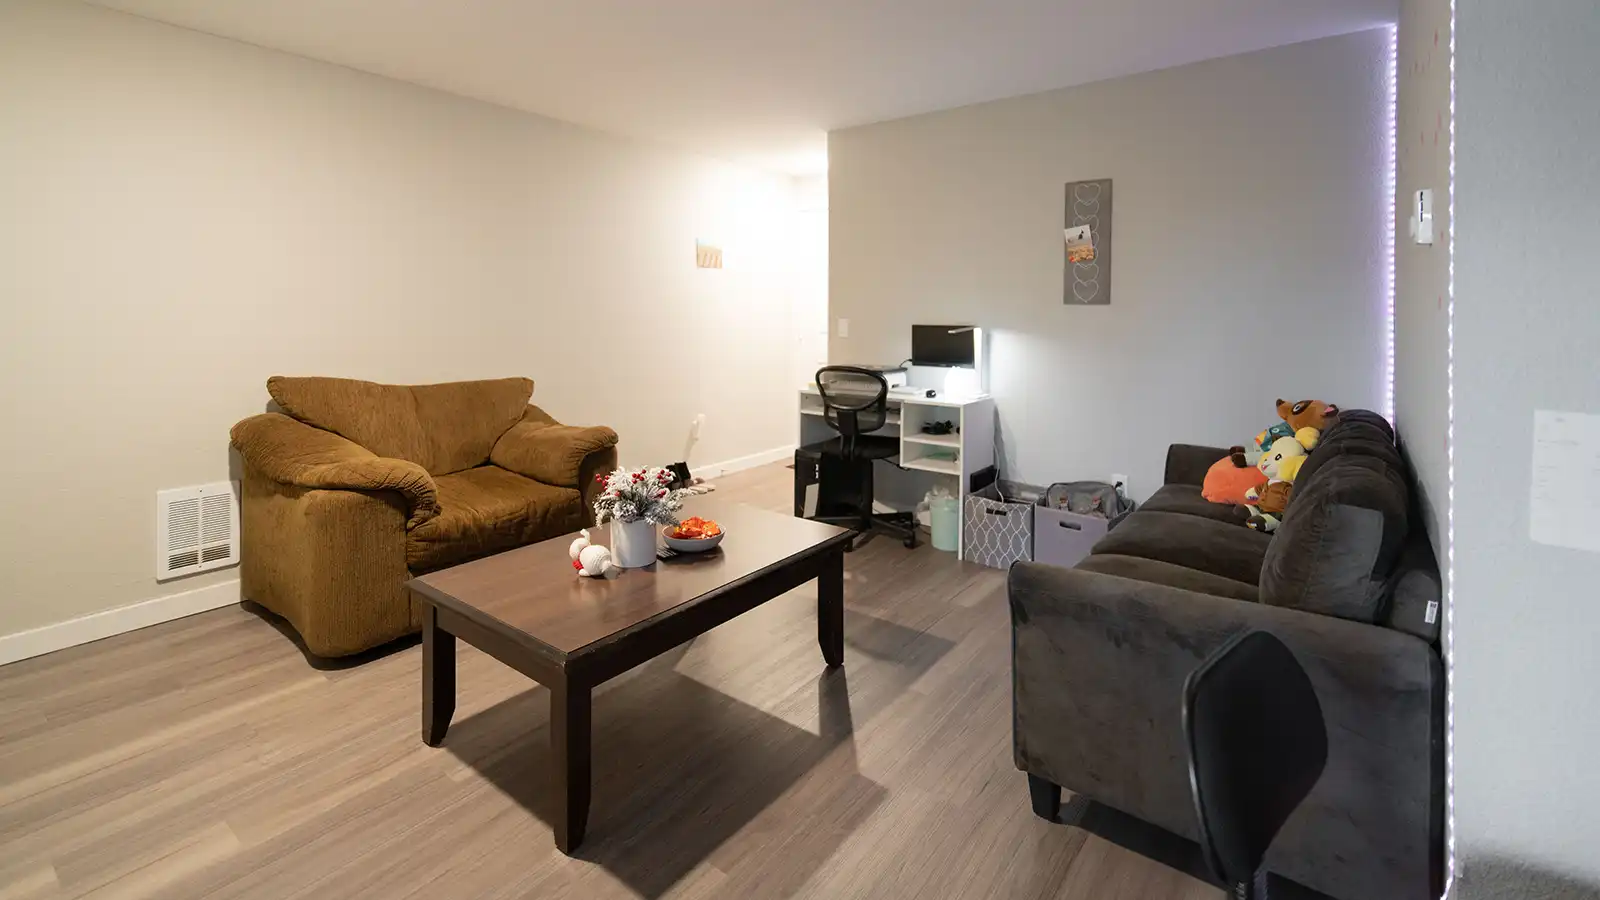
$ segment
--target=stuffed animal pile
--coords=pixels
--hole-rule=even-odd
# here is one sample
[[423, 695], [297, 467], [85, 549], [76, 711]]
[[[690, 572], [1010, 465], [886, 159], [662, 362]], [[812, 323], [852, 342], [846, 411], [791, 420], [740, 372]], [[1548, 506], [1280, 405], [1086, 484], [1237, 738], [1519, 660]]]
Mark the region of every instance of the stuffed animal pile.
[[[1255, 466], [1269, 479], [1264, 487], [1252, 488], [1246, 492], [1247, 508], [1251, 514], [1246, 523], [1249, 528], [1269, 533], [1276, 530], [1292, 497], [1293, 483], [1310, 450], [1320, 444], [1321, 434], [1338, 414], [1337, 406], [1314, 400], [1305, 400], [1292, 404], [1279, 398], [1276, 405], [1282, 422], [1274, 424], [1256, 437], [1256, 443], [1264, 453]], [[1247, 466], [1244, 446], [1230, 447], [1230, 458], [1240, 469]]]
[[[1321, 434], [1338, 414], [1337, 406], [1314, 400], [1304, 400], [1292, 404], [1279, 398], [1276, 402], [1276, 408], [1281, 420], [1258, 434], [1253, 441], [1257, 449], [1265, 453], [1271, 449], [1279, 438], [1291, 436], [1296, 438], [1307, 451], [1315, 448]], [[1229, 449], [1231, 459], [1237, 468], [1247, 468], [1246, 447], [1237, 445]]]

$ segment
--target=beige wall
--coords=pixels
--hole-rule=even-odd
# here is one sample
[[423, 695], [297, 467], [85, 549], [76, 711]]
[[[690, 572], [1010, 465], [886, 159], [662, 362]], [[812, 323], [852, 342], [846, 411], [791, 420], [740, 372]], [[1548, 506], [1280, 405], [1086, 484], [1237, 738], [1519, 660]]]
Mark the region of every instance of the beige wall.
[[[7, 0], [0, 4], [0, 409], [6, 513], [0, 520], [0, 636], [229, 579], [232, 571], [159, 585], [153, 579], [154, 491], [229, 477], [227, 430], [234, 421], [264, 408], [267, 375], [324, 373], [406, 383], [525, 374], [539, 382], [534, 399], [565, 420], [609, 423], [620, 431], [625, 462], [681, 459], [693, 415], [710, 416], [691, 462], [723, 461], [791, 444], [794, 420], [786, 243], [795, 207], [790, 180], [75, 3]], [[694, 269], [697, 236], [724, 242], [726, 270]]]
[[[830, 360], [892, 363], [908, 356], [911, 323], [974, 323], [991, 331], [991, 386], [1001, 418], [1006, 477], [1037, 483], [1128, 474], [1133, 495], [1146, 496], [1160, 485], [1165, 450], [1172, 441], [1240, 443], [1275, 420], [1275, 398], [1318, 398], [1353, 407], [1382, 408], [1385, 366], [1388, 197], [1388, 29], [1382, 29], [1083, 86], [835, 132], [830, 135], [830, 299], [832, 316], [851, 319], [849, 338], [830, 338]], [[1063, 306], [1064, 182], [1114, 178], [1114, 277], [1109, 307]]]

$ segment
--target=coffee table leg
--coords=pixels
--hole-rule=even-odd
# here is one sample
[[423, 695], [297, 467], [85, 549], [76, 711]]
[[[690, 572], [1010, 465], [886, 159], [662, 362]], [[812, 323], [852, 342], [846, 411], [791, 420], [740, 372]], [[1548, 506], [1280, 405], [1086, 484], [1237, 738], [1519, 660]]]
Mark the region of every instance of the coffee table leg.
[[583, 840], [589, 811], [591, 786], [591, 689], [586, 685], [569, 683], [551, 688], [551, 736], [554, 759], [557, 808], [553, 825], [556, 847], [570, 856]]
[[423, 635], [422, 666], [422, 734], [424, 742], [430, 746], [438, 746], [444, 738], [453, 717], [456, 696], [455, 679], [455, 637], [437, 626], [437, 608], [430, 604], [424, 604], [422, 631]]
[[826, 663], [829, 667], [837, 667], [843, 664], [844, 644], [843, 622], [844, 618], [844, 556], [842, 550], [830, 555], [823, 565], [823, 570], [817, 580], [817, 597], [818, 640]]

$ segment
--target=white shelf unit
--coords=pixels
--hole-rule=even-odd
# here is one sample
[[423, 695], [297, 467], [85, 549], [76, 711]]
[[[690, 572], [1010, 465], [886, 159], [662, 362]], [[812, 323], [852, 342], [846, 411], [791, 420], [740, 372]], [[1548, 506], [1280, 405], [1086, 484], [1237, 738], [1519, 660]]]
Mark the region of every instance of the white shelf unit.
[[[965, 430], [962, 426], [962, 408], [907, 399], [902, 401], [902, 419], [900, 463], [903, 467], [943, 474], [958, 476], [962, 474], [963, 457], [968, 449], [964, 445]], [[950, 435], [933, 435], [924, 433], [923, 428], [934, 423], [947, 423], [951, 430]], [[956, 437], [955, 443], [945, 442], [946, 437]]]

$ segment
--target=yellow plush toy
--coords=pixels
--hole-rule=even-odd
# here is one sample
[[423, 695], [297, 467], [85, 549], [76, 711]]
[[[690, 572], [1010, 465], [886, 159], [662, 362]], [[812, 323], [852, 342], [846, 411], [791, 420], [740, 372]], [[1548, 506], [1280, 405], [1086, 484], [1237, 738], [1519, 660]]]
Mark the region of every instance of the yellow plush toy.
[[1269, 478], [1268, 483], [1263, 488], [1252, 488], [1246, 492], [1247, 508], [1251, 514], [1246, 524], [1253, 529], [1269, 533], [1275, 531], [1291, 497], [1294, 480], [1307, 457], [1306, 447], [1294, 436], [1278, 437], [1256, 465]]

